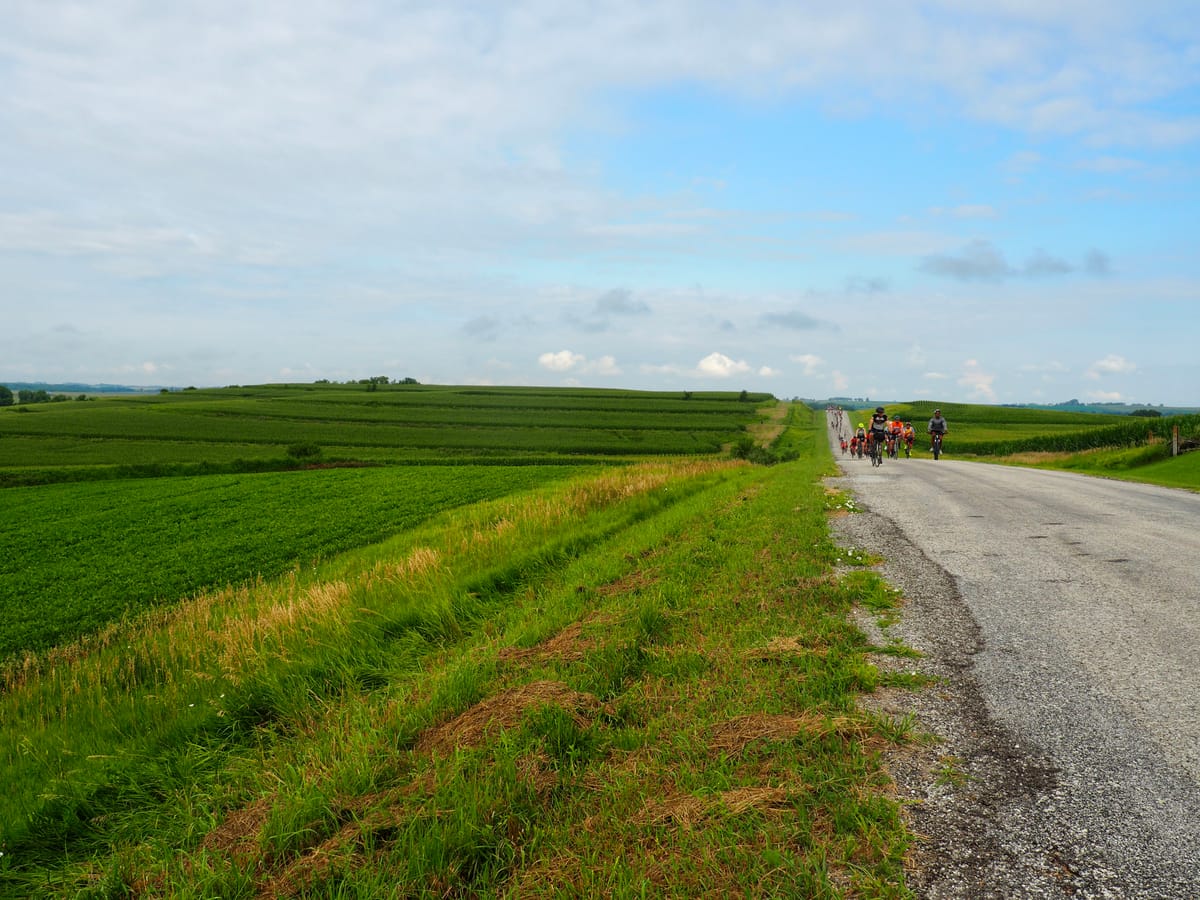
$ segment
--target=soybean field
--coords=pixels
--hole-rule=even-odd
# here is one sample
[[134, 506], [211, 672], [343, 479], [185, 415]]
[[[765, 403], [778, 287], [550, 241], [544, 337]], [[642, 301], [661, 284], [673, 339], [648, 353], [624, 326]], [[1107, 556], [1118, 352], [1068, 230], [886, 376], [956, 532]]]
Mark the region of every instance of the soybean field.
[[745, 434], [770, 396], [729, 393], [676, 394], [572, 389], [313, 384], [203, 389], [18, 406], [0, 410], [0, 633], [0, 661], [40, 653], [208, 588], [275, 576], [403, 531], [440, 512], [544, 485], [599, 465], [620, 465], [643, 457], [714, 456]]

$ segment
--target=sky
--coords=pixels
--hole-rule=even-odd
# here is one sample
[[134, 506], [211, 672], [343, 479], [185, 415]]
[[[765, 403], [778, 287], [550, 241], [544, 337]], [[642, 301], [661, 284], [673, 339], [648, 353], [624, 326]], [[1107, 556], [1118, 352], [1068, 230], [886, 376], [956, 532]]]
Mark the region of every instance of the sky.
[[659, 390], [750, 390], [790, 396], [1034, 404], [1079, 400], [1200, 406], [1200, 20], [1193, 0], [740, 0], [408, 0], [0, 1], [0, 380], [190, 386], [410, 377], [429, 384], [561, 385]]

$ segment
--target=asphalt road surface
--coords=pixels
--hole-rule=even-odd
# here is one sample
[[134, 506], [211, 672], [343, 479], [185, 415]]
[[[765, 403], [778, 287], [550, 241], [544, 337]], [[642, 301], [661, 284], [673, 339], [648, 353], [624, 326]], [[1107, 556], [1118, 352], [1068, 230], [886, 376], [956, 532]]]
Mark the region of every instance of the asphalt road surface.
[[928, 749], [895, 755], [892, 768], [920, 841], [910, 882], [921, 897], [1200, 898], [1200, 494], [1061, 473], [953, 460], [952, 433], [945, 444], [950, 457], [887, 460], [881, 468], [836, 453], [846, 477], [831, 482], [851, 493], [866, 513], [836, 520], [839, 542], [884, 556], [883, 577], [903, 592], [906, 602], [897, 625], [881, 626], [864, 613], [859, 619], [880, 644], [897, 637], [926, 655], [921, 661], [881, 656], [881, 665], [932, 674], [940, 684], [919, 693], [888, 692], [875, 701], [889, 715], [909, 714], [941, 740]]

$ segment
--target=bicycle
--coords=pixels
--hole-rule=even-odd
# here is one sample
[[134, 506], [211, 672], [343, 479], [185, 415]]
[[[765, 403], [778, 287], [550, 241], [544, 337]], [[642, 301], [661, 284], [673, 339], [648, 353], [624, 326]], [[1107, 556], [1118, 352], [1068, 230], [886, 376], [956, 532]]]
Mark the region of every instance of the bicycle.
[[934, 460], [938, 460], [942, 452], [943, 432], [931, 432], [931, 449]]
[[870, 441], [871, 462], [873, 467], [883, 465], [884, 442], [880, 435], [872, 434]]

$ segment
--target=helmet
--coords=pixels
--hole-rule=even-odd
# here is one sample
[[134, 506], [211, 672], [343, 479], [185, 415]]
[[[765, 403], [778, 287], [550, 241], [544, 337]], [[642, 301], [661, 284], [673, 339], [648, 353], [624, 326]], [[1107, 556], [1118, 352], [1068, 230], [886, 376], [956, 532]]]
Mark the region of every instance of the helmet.
[[942, 413], [941, 412], [940, 408], [935, 408], [934, 413], [934, 415], [939, 415]]
[[859, 422], [857, 427], [860, 428], [860, 429], [865, 427], [864, 423], [860, 422]]
[[906, 422], [904, 423], [906, 427], [911, 427], [912, 425], [912, 423], [910, 422]]
[[885, 412], [884, 407], [880, 406], [876, 408], [875, 412], [878, 413], [883, 413]]

